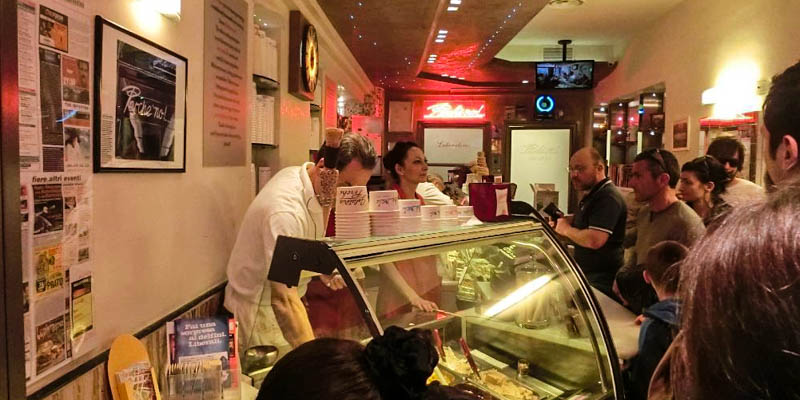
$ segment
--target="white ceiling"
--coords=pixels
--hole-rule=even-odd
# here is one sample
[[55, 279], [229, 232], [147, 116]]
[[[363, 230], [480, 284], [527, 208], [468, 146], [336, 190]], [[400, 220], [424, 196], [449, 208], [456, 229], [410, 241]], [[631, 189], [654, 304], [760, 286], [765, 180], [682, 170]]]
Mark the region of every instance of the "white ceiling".
[[620, 55], [624, 47], [635, 33], [645, 28], [651, 23], [664, 15], [683, 0], [586, 0], [582, 6], [566, 9], [558, 9], [548, 6], [541, 10], [516, 37], [512, 39], [496, 57], [518, 61], [527, 57], [531, 62], [541, 58], [541, 51], [525, 51], [525, 48], [548, 46], [558, 46], [559, 39], [571, 39], [574, 45], [584, 47], [605, 47], [612, 46], [616, 55]]

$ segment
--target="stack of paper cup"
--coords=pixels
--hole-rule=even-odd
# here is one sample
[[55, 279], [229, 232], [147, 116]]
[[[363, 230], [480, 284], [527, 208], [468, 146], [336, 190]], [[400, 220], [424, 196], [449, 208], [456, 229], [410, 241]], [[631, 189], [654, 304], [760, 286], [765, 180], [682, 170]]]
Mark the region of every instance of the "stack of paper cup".
[[370, 215], [368, 211], [368, 201], [367, 188], [364, 186], [353, 186], [351, 187], [341, 187], [337, 188], [335, 213], [335, 234], [338, 239], [353, 239], [370, 237]]
[[421, 220], [422, 222], [420, 201], [417, 199], [404, 199], [399, 201], [399, 213], [400, 211], [399, 226], [400, 232], [405, 233], [413, 233], [421, 231]]
[[440, 227], [444, 229], [451, 228], [459, 226], [458, 217], [458, 213], [457, 206], [453, 205], [441, 205], [440, 208], [441, 219], [440, 220]]
[[434, 231], [440, 229], [440, 206], [434, 205], [425, 205], [421, 207], [421, 231]]
[[474, 211], [472, 206], [457, 206], [459, 225], [462, 225], [471, 219], [474, 215]]
[[373, 191], [369, 193], [369, 205], [372, 224], [372, 234], [375, 236], [390, 236], [399, 234], [399, 226], [398, 221], [399, 217], [398, 200], [398, 192], [395, 190], [387, 190], [385, 191]]

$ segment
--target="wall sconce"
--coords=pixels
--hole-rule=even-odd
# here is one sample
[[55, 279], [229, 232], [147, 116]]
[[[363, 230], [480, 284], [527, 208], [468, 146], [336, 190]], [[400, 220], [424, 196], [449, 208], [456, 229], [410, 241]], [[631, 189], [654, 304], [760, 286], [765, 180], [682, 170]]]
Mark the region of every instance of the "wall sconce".
[[181, 0], [138, 0], [141, 5], [151, 10], [159, 13], [165, 17], [176, 22], [180, 20], [181, 14]]

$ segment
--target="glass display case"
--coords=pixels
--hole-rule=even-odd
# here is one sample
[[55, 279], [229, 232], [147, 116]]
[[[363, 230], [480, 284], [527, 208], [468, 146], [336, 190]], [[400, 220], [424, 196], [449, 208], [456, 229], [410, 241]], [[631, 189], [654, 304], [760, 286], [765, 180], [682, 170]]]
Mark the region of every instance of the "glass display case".
[[619, 364], [606, 324], [594, 295], [580, 271], [550, 229], [535, 221], [526, 219], [432, 232], [344, 241], [314, 241], [284, 237], [278, 239], [268, 279], [292, 286], [302, 285], [317, 274], [341, 274], [352, 296], [355, 312], [361, 317], [357, 326], [339, 326], [338, 331], [316, 332], [318, 336], [334, 336], [366, 342], [390, 325], [430, 330], [441, 359], [431, 379], [450, 385], [466, 385], [490, 398], [517, 400], [542, 399], [592, 399], [623, 398]]

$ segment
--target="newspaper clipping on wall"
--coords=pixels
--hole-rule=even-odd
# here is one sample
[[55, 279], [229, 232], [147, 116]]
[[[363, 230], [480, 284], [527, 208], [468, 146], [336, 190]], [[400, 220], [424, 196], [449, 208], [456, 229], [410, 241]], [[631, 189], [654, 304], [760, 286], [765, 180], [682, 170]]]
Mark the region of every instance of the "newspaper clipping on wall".
[[92, 21], [82, 0], [18, 0], [19, 121], [23, 283], [26, 379], [31, 383], [41, 379], [95, 346], [92, 291], [91, 229], [92, 209], [92, 148], [91, 141], [92, 73], [91, 69]]

